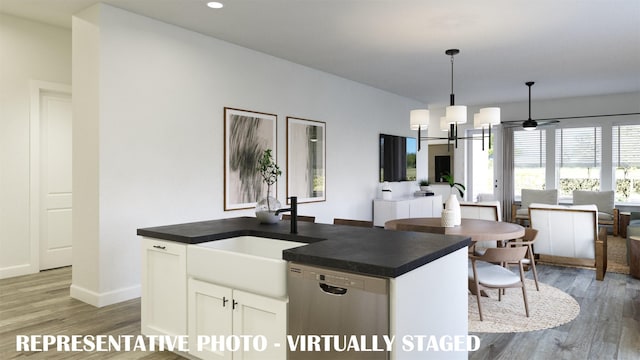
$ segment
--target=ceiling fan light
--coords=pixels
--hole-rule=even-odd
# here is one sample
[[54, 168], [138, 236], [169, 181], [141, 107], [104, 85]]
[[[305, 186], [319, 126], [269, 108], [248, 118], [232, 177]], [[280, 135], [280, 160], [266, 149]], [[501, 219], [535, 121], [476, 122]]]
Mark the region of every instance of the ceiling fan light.
[[411, 130], [427, 129], [429, 123], [430, 117], [429, 110], [423, 109], [416, 109], [410, 111], [410, 126]]
[[500, 124], [500, 107], [488, 107], [486, 108], [482, 108], [479, 113], [480, 115], [480, 122], [484, 125], [496, 125]]
[[524, 130], [531, 131], [531, 130], [535, 130], [537, 126], [537, 122], [535, 120], [529, 119], [525, 121], [524, 121], [522, 125]]
[[220, 2], [215, 1], [211, 1], [207, 3], [207, 5], [208, 7], [214, 9], [219, 9], [223, 8], [224, 5]]
[[447, 107], [446, 108], [446, 117], [448, 122], [450, 123], [463, 124], [467, 122], [467, 107], [462, 105], [452, 105]]

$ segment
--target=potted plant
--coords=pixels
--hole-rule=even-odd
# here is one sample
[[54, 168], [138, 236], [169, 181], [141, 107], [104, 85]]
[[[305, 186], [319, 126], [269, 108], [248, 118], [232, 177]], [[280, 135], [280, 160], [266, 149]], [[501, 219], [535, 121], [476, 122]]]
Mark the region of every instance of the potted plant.
[[421, 179], [419, 182], [419, 186], [421, 191], [428, 191], [430, 190], [429, 185], [430, 187], [430, 182], [426, 179]]
[[275, 162], [273, 158], [271, 149], [265, 149], [262, 156], [258, 161], [258, 165], [257, 170], [267, 186], [267, 196], [256, 204], [256, 217], [263, 223], [274, 223], [280, 220], [280, 216], [276, 215], [276, 211], [281, 208], [280, 202], [275, 198], [271, 196], [271, 186], [277, 182], [277, 178], [283, 173]]
[[452, 192], [454, 188], [459, 192], [461, 198], [464, 198], [464, 192], [467, 188], [462, 184], [454, 181], [453, 177], [450, 173], [446, 173], [442, 175], [442, 179], [450, 185]]
[[460, 183], [454, 181], [453, 177], [450, 173], [446, 173], [442, 175], [442, 179], [449, 184], [451, 189], [451, 193], [449, 197], [445, 203], [445, 209], [449, 210], [453, 212], [453, 225], [461, 225], [461, 213], [460, 204], [457, 198], [455, 193], [452, 192], [454, 188], [458, 191], [462, 199], [464, 196], [464, 192], [466, 189], [464, 185]]

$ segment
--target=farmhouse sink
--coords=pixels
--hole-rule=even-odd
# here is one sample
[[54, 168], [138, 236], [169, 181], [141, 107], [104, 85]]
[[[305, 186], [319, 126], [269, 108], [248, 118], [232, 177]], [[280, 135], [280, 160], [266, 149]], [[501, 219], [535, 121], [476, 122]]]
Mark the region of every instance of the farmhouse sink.
[[205, 281], [271, 297], [286, 297], [286, 261], [282, 259], [282, 250], [307, 245], [306, 243], [251, 236], [240, 236], [236, 237], [191, 245], [187, 249], [187, 272], [189, 276]]

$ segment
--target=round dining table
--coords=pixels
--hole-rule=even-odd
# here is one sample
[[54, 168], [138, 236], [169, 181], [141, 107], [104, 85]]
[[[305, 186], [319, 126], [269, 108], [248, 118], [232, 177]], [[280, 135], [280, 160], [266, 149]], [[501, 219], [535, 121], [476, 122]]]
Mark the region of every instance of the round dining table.
[[[470, 250], [477, 242], [486, 241], [496, 241], [498, 245], [503, 241], [520, 238], [524, 236], [525, 230], [522, 225], [506, 222], [476, 219], [463, 219], [461, 221], [461, 225], [453, 227], [444, 227], [444, 235], [454, 235], [467, 236], [471, 238], [472, 244]], [[392, 230], [396, 230], [397, 224], [415, 225], [433, 228], [441, 228], [441, 218], [435, 218], [412, 218], [396, 219], [385, 222], [385, 229]], [[468, 287], [472, 294], [476, 294], [475, 285], [472, 279], [468, 279]], [[487, 295], [485, 291], [481, 291], [481, 295], [486, 297]]]
[[[506, 222], [476, 219], [463, 219], [461, 221], [461, 225], [453, 227], [445, 227], [444, 230], [445, 235], [457, 235], [470, 237], [473, 242], [488, 241], [501, 241], [520, 238], [524, 236], [525, 230], [522, 225]], [[397, 224], [402, 224], [435, 227], [441, 227], [441, 217], [431, 217], [429, 218], [407, 218], [390, 220], [385, 223], [385, 229], [394, 230], [396, 229]]]

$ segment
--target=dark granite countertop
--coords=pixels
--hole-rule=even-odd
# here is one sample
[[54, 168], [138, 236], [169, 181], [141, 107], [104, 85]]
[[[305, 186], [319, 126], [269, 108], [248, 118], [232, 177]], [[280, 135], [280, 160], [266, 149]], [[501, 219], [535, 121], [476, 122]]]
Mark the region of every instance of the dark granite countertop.
[[283, 251], [283, 259], [303, 264], [321, 266], [370, 275], [389, 277], [396, 277], [469, 245], [470, 238], [455, 236], [386, 230], [379, 228], [363, 228], [351, 226], [298, 222], [298, 234], [290, 234], [290, 221], [282, 221], [276, 224], [261, 224], [253, 217], [233, 218], [137, 229], [137, 234], [141, 236], [193, 244], [246, 235], [303, 242], [307, 245]]

